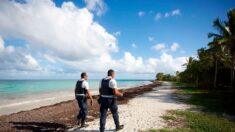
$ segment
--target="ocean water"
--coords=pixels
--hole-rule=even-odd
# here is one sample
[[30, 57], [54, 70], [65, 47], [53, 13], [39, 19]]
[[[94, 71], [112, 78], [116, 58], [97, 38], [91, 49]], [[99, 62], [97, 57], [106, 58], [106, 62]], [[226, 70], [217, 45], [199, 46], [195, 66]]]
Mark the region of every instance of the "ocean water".
[[[74, 99], [74, 90], [76, 82], [76, 80], [0, 80], [0, 115], [3, 114], [7, 114], [20, 111], [23, 110], [27, 110], [38, 107], [52, 104], [67, 100]], [[152, 82], [145, 80], [117, 80], [118, 86], [120, 88], [125, 88], [148, 84]], [[91, 90], [93, 94], [97, 94], [98, 92], [98, 88], [100, 80], [89, 80], [90, 91]]]

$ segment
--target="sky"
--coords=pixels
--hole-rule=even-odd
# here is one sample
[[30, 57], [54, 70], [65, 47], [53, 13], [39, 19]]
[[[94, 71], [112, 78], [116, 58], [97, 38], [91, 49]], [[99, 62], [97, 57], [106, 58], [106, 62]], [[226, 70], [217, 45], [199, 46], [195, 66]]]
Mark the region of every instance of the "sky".
[[84, 71], [88, 72], [90, 78], [95, 79], [105, 76], [108, 69], [114, 69], [117, 73], [117, 78], [122, 79], [154, 79], [157, 72], [163, 72], [169, 74], [173, 74], [177, 71], [183, 71], [185, 67], [181, 66], [186, 63], [189, 56], [197, 57], [197, 49], [207, 46], [207, 42], [212, 41], [206, 37], [209, 32], [216, 32], [212, 25], [214, 20], [219, 17], [222, 20], [226, 20], [226, 13], [235, 6], [235, 0], [208, 0], [204, 1], [196, 0], [0, 0], [0, 79], [75, 79], [80, 77], [80, 73]]

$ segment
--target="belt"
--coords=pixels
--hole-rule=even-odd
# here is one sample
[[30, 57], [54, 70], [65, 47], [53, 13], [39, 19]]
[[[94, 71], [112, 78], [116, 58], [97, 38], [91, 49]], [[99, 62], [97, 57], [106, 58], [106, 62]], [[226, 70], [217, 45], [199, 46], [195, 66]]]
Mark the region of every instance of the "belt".
[[77, 96], [85, 96], [85, 94], [74, 94]]
[[106, 98], [116, 98], [116, 96], [112, 95], [101, 95], [101, 97]]

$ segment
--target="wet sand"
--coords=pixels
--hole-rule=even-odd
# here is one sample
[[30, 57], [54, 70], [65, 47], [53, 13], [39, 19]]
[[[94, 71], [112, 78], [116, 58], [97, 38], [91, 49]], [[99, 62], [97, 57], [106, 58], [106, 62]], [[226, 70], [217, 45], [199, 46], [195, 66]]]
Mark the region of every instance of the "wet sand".
[[[79, 109], [76, 100], [71, 100], [52, 105], [46, 106], [31, 110], [19, 112], [13, 114], [0, 116], [0, 131], [54, 131], [64, 131], [68, 129], [73, 127], [76, 123], [76, 116], [78, 112]], [[154, 83], [148, 85], [131, 88], [125, 89], [124, 92], [125, 92], [124, 97], [120, 98], [118, 98], [118, 104], [127, 104], [129, 100], [139, 95], [141, 95], [149, 91], [158, 86], [160, 85], [155, 83]], [[95, 98], [93, 106], [89, 106], [88, 118], [87, 121], [90, 122], [98, 118], [99, 116], [99, 105], [96, 100], [97, 100], [98, 96], [96, 95], [93, 97]]]

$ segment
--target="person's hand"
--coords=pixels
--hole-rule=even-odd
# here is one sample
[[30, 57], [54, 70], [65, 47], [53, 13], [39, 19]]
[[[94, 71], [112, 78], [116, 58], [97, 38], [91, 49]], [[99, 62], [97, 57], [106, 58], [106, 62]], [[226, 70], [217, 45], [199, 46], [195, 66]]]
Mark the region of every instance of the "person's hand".
[[91, 98], [90, 103], [91, 107], [93, 104], [93, 100]]
[[124, 95], [124, 90], [122, 89], [121, 93], [122, 91], [122, 98]]

